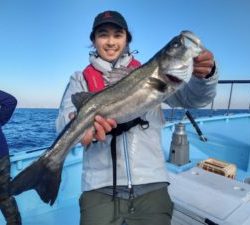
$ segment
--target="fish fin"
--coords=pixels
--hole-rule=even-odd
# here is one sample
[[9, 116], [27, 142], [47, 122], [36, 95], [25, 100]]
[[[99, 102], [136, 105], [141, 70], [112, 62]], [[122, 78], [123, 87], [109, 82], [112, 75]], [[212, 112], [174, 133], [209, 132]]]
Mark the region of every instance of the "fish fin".
[[150, 85], [155, 89], [161, 92], [164, 92], [165, 91], [167, 87], [166, 83], [159, 79], [152, 77], [150, 77], [149, 80]]
[[26, 168], [15, 177], [11, 182], [10, 186], [10, 190], [12, 195], [17, 195], [29, 190], [34, 189], [36, 190], [42, 200], [46, 203], [53, 205], [57, 197], [61, 180], [62, 165], [55, 170], [51, 170], [47, 165], [48, 165], [44, 158], [42, 157], [36, 161]]
[[87, 92], [80, 92], [76, 93], [71, 96], [71, 100], [75, 107], [76, 107], [77, 111], [79, 111], [79, 110], [82, 106], [88, 99], [94, 95], [93, 93]]
[[48, 203], [52, 206], [54, 203], [56, 199], [58, 194], [61, 181], [61, 178], [62, 168], [58, 168], [56, 171], [52, 171], [48, 168], [45, 167], [44, 170], [42, 178], [39, 182], [35, 188], [41, 199], [46, 203]]

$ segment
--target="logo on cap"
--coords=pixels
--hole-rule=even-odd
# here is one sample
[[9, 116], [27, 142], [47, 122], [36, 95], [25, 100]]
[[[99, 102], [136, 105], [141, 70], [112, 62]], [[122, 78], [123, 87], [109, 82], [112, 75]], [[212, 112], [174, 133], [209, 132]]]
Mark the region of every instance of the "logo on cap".
[[110, 12], [105, 12], [103, 18], [103, 19], [112, 18], [112, 14], [111, 16]]

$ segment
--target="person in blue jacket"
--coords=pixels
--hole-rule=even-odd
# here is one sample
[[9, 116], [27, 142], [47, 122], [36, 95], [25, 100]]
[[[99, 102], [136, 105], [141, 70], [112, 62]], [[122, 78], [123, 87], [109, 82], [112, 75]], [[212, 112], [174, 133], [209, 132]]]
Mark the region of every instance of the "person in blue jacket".
[[9, 150], [7, 142], [3, 132], [2, 131], [2, 126], [8, 122], [12, 115], [16, 107], [17, 103], [16, 98], [9, 94], [0, 90], [0, 208], [5, 218], [8, 225], [21, 225], [21, 218], [15, 198], [9, 194], [9, 186], [11, 178], [10, 175], [10, 165]]

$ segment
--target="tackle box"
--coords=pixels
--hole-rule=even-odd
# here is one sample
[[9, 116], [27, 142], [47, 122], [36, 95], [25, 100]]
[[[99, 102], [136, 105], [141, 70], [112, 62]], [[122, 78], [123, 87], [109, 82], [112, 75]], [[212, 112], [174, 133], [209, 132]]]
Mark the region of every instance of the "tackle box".
[[237, 171], [236, 165], [228, 163], [212, 158], [208, 158], [208, 159], [202, 161], [198, 163], [198, 167], [199, 167], [205, 170], [218, 174], [222, 175], [229, 178], [234, 179], [236, 175], [236, 169]]

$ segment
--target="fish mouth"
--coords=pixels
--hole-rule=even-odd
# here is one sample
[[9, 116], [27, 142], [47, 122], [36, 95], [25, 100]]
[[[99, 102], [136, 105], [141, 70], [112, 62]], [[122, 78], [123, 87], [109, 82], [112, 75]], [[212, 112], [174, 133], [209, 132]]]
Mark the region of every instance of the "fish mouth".
[[203, 47], [201, 43], [201, 41], [193, 32], [189, 31], [182, 31], [181, 34], [184, 38], [185, 45], [189, 46], [192, 45], [196, 46], [202, 49]]
[[166, 76], [168, 79], [170, 81], [174, 83], [177, 83], [178, 84], [182, 82], [183, 81], [175, 76], [168, 74], [166, 74]]

